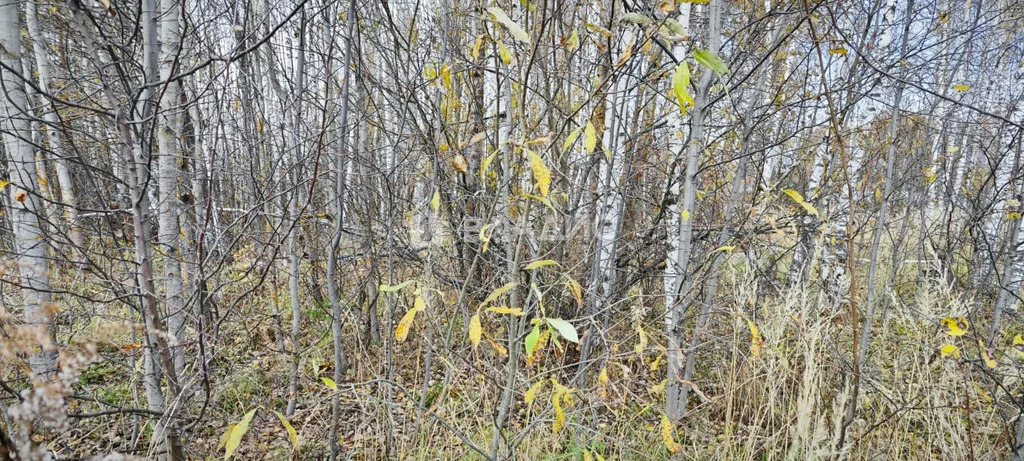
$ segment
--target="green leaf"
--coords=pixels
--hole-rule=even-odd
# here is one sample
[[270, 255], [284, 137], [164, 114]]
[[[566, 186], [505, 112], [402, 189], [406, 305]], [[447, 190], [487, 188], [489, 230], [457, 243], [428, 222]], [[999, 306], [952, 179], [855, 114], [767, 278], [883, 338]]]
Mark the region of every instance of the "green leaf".
[[397, 285], [381, 284], [379, 288], [380, 292], [387, 292], [387, 293], [399, 291], [411, 284], [414, 280], [407, 280]]
[[578, 138], [582, 131], [582, 127], [578, 127], [570, 132], [565, 141], [562, 147], [563, 152], [567, 151], [575, 142]]
[[529, 45], [530, 41], [530, 36], [523, 28], [509, 18], [505, 12], [499, 7], [494, 6], [486, 9], [494, 19], [508, 29], [511, 35], [518, 40]]
[[682, 113], [686, 114], [686, 105], [693, 106], [695, 101], [689, 91], [690, 81], [690, 73], [688, 65], [686, 61], [682, 61], [676, 68], [673, 77], [673, 90]]
[[321, 380], [326, 386], [335, 391], [339, 391], [336, 383], [331, 378], [323, 377], [322, 376]]
[[664, 24], [664, 28], [673, 34], [683, 36], [687, 35], [686, 30], [676, 19], [672, 18], [666, 18]]
[[571, 342], [578, 343], [579, 341], [578, 335], [576, 329], [568, 322], [560, 318], [546, 318], [547, 323], [556, 329], [562, 337]]
[[239, 422], [231, 426], [227, 435], [224, 448], [225, 448], [225, 460], [231, 458], [240, 445], [242, 439], [248, 430], [252, 419], [253, 419], [256, 409], [254, 408], [244, 415], [243, 419]]
[[729, 73], [729, 69], [726, 65], [716, 54], [709, 51], [699, 49], [694, 51], [694, 57], [698, 63], [720, 75]]
[[533, 326], [534, 327], [530, 334], [529, 333], [525, 339], [525, 348], [527, 357], [532, 356], [533, 353], [538, 341], [540, 334], [539, 324]]
[[295, 451], [298, 451], [300, 448], [300, 441], [296, 431], [285, 416], [279, 412], [273, 411], [287, 431], [289, 435], [289, 439], [292, 444]]
[[640, 13], [635, 12], [631, 12], [622, 16], [621, 20], [625, 22], [636, 24], [647, 24], [653, 21], [648, 17]]

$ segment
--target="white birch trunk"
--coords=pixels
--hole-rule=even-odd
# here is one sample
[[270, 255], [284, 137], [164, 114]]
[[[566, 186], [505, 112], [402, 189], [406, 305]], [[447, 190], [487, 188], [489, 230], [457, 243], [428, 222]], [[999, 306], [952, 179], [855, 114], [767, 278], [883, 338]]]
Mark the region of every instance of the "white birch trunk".
[[[68, 233], [71, 243], [75, 246], [73, 260], [78, 263], [85, 260], [85, 238], [81, 228], [78, 212], [78, 203], [68, 165], [67, 157], [68, 153], [60, 137], [59, 123], [56, 116], [57, 107], [51, 104], [48, 109], [43, 111], [43, 119], [46, 126], [45, 131], [48, 147], [57, 155], [55, 164], [64, 215], [68, 225]], [[31, 38], [34, 57], [38, 74], [38, 86], [45, 92], [51, 92], [51, 71], [49, 59], [44, 45], [45, 41], [39, 29], [36, 0], [26, 0], [25, 7], [26, 28]], [[44, 96], [44, 100], [50, 100]]]
[[[168, 320], [168, 330], [177, 343], [172, 345], [175, 369], [180, 383], [184, 367], [184, 354], [180, 345], [184, 338], [185, 320], [180, 241], [181, 225], [179, 220], [182, 210], [179, 198], [179, 185], [182, 174], [179, 166], [183, 156], [179, 151], [180, 111], [178, 107], [180, 82], [170, 82], [165, 85], [162, 97], [156, 104], [159, 109], [157, 120], [158, 128], [159, 169], [158, 173], [159, 191], [159, 228], [158, 239], [162, 262], [164, 288], [165, 310]], [[161, 81], [166, 81], [173, 75], [181, 40], [179, 15], [180, 4], [173, 0], [163, 0], [162, 13], [159, 20], [160, 60], [159, 76]]]
[[[22, 290], [25, 324], [37, 328], [40, 349], [29, 357], [29, 364], [36, 380], [46, 380], [56, 372], [56, 354], [53, 326], [54, 309], [51, 304], [48, 268], [45, 252], [46, 241], [40, 227], [39, 214], [41, 207], [39, 200], [35, 161], [31, 140], [29, 108], [24, 83], [19, 76], [0, 68], [0, 82], [5, 90], [5, 97], [0, 98], [0, 123], [11, 183], [6, 189], [10, 195], [11, 219], [14, 232], [14, 248]], [[8, 69], [21, 69], [21, 49], [18, 2], [0, 2], [0, 60]]]

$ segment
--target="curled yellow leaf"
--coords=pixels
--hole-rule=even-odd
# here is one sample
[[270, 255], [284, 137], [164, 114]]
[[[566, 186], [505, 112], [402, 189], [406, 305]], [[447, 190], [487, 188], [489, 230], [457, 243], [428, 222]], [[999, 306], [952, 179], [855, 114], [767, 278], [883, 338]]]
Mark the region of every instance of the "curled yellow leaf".
[[546, 260], [540, 260], [532, 262], [523, 268], [526, 270], [533, 270], [542, 267], [555, 265], [559, 264], [553, 260], [548, 259]]

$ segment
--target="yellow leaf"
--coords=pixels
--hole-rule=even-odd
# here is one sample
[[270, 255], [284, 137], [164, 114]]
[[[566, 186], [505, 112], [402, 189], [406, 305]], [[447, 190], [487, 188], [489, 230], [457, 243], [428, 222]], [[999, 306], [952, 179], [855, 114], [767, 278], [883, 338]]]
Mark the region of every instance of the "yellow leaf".
[[440, 202], [440, 195], [438, 191], [435, 191], [430, 202], [430, 206], [433, 211], [436, 212], [439, 210]]
[[945, 333], [950, 336], [959, 337], [965, 335], [966, 331], [969, 327], [969, 323], [966, 318], [962, 317], [955, 318], [948, 317], [941, 320], [941, 324], [946, 327]]
[[750, 351], [755, 357], [760, 356], [762, 351], [764, 342], [762, 337], [761, 337], [759, 329], [755, 323], [751, 320], [747, 319], [748, 326], [751, 334], [751, 340]]
[[479, 312], [471, 318], [469, 329], [469, 337], [470, 341], [474, 348], [476, 348], [480, 342], [482, 337], [482, 329], [480, 317]]
[[252, 419], [257, 409], [253, 409], [246, 413], [241, 421], [231, 426], [227, 435], [224, 446], [225, 450], [225, 460], [230, 459], [240, 445], [242, 439], [248, 430]]
[[565, 414], [560, 403], [562, 395], [565, 391], [558, 391], [553, 394], [551, 401], [554, 409], [555, 415], [552, 427], [553, 434], [558, 434], [565, 424]]
[[585, 140], [585, 147], [588, 153], [593, 153], [596, 148], [597, 140], [596, 129], [592, 123], [588, 121], [586, 125], [584, 130]]
[[480, 232], [479, 237], [482, 244], [481, 252], [486, 253], [490, 242], [491, 236], [491, 232], [487, 231], [492, 228], [494, 224], [487, 224], [482, 226]]
[[524, 269], [527, 270], [533, 270], [538, 268], [547, 266], [558, 265], [556, 261], [548, 259], [546, 260], [541, 260], [535, 261], [527, 265]]
[[583, 303], [582, 292], [582, 288], [580, 284], [575, 280], [570, 277], [566, 277], [565, 284], [567, 288], [571, 294], [576, 300], [579, 307], [582, 307]]
[[507, 356], [508, 354], [507, 348], [500, 344], [496, 342], [488, 335], [484, 332], [484, 336], [495, 350], [497, 354], [503, 357]]
[[218, 450], [224, 449], [226, 445], [228, 439], [230, 438], [233, 431], [238, 423], [231, 423], [228, 427], [226, 431], [221, 435], [217, 449]]
[[685, 221], [689, 220], [691, 215], [690, 214], [689, 210], [683, 210], [681, 213], [681, 217], [683, 221]]
[[726, 252], [730, 252], [735, 250], [737, 248], [734, 246], [723, 246], [714, 250], [714, 252], [720, 252], [718, 251]]
[[487, 298], [479, 305], [482, 307], [494, 301], [499, 297], [513, 289], [518, 286], [518, 282], [510, 282], [495, 290], [487, 296]]
[[611, 39], [614, 35], [613, 32], [602, 26], [597, 24], [591, 23], [585, 23], [585, 27], [593, 32], [601, 34]]
[[991, 395], [975, 382], [972, 383], [975, 389], [983, 400], [988, 403], [992, 403], [994, 400]]
[[628, 62], [631, 57], [633, 50], [633, 45], [634, 44], [630, 43], [626, 46], [625, 50], [616, 61], [615, 67], [619, 67], [623, 66], [627, 62]]
[[[523, 345], [527, 347], [528, 353], [526, 364], [531, 365], [538, 356], [540, 351], [545, 347], [551, 335], [550, 330], [546, 329], [542, 331], [539, 330], [539, 325], [537, 325], [531, 333], [533, 337], [532, 349], [527, 343]], [[526, 338], [529, 340], [530, 336]]]
[[924, 180], [925, 184], [931, 184], [935, 182], [937, 178], [937, 174], [934, 168], [930, 168], [924, 172]]
[[546, 197], [530, 194], [522, 194], [523, 197], [539, 201], [554, 212], [556, 212], [551, 201]]
[[300, 441], [296, 431], [285, 416], [279, 412], [273, 411], [287, 431], [289, 435], [289, 439], [292, 444], [294, 451], [300, 451]]
[[339, 390], [338, 389], [336, 382], [332, 379], [327, 377], [321, 377], [321, 380], [326, 386], [335, 391]]
[[659, 368], [661, 363], [665, 356], [664, 351], [663, 349], [662, 352], [656, 357], [654, 361], [650, 363], [650, 368], [652, 372], [656, 372]]
[[638, 334], [638, 341], [634, 348], [635, 352], [640, 355], [642, 355], [646, 349], [648, 342], [647, 336], [645, 332], [639, 323], [635, 324], [635, 329]]
[[667, 384], [667, 380], [662, 380], [661, 382], [655, 385], [651, 386], [648, 390], [649, 393], [653, 395], [658, 395], [662, 394], [665, 390]]
[[512, 308], [505, 306], [493, 306], [486, 309], [488, 312], [492, 312], [498, 314], [507, 314], [515, 316], [521, 316], [525, 315], [524, 311], [519, 308]]
[[526, 150], [530, 160], [531, 169], [539, 191], [541, 196], [545, 197], [549, 194], [551, 179], [551, 172], [547, 167], [542, 157], [533, 151]]
[[7, 187], [10, 183], [10, 181], [2, 179], [0, 179], [0, 191], [1, 191]]
[[970, 85], [960, 84], [959, 84], [952, 87], [956, 90], [961, 92], [966, 91], [970, 89]]
[[425, 309], [425, 302], [421, 297], [417, 297], [414, 303], [414, 307], [407, 311], [400, 321], [396, 328], [395, 335], [396, 341], [401, 342], [405, 341], [410, 331], [416, 315], [421, 310]]
[[551, 141], [551, 134], [539, 137], [529, 140], [525, 142], [526, 145], [541, 144], [545, 144]]
[[845, 56], [848, 52], [846, 48], [842, 47], [838, 47], [829, 50], [829, 53], [834, 55], [838, 55]]
[[447, 63], [441, 69], [441, 74], [442, 80], [446, 89], [451, 90], [451, 76], [450, 72], [451, 68]]
[[543, 379], [539, 380], [529, 388], [525, 394], [524, 400], [527, 404], [532, 403], [535, 399], [537, 394], [542, 387], [545, 382]]
[[506, 64], [504, 65], [510, 65], [512, 60], [512, 55], [510, 51], [500, 39], [496, 43], [498, 47], [499, 56], [500, 60]]
[[485, 34], [481, 34], [477, 36], [473, 45], [471, 55], [474, 62], [478, 61], [480, 51], [485, 39]]
[[803, 197], [798, 191], [791, 189], [785, 189], [784, 191], [792, 200], [798, 204], [808, 213], [815, 216], [819, 216], [818, 212], [814, 206], [806, 201]]
[[686, 105], [693, 106], [694, 102], [693, 98], [689, 91], [690, 81], [690, 72], [687, 62], [684, 60], [677, 66], [673, 75], [673, 91], [675, 95], [681, 112], [686, 115]]
[[662, 415], [661, 424], [661, 433], [663, 441], [667, 449], [672, 453], [676, 453], [682, 450], [682, 446], [677, 442], [675, 441], [673, 433], [673, 426], [667, 415]]
[[608, 384], [610, 380], [607, 370], [607, 367], [602, 367], [601, 371], [599, 375], [597, 391], [598, 398], [604, 400], [608, 399]]
[[1010, 349], [1014, 351], [1014, 355], [1019, 359], [1024, 358], [1024, 336], [1019, 334], [1014, 337], [1013, 343]]
[[526, 31], [520, 26], [509, 18], [503, 10], [497, 6], [487, 7], [487, 11], [492, 15], [493, 19], [500, 23], [510, 32], [513, 37], [522, 42], [528, 44], [530, 43], [530, 37]]
[[959, 357], [959, 349], [956, 345], [950, 344], [944, 344], [940, 349], [940, 353], [942, 357]]
[[486, 173], [490, 164], [491, 164], [496, 157], [498, 151], [496, 151], [486, 157], [481, 161], [480, 172], [480, 177], [482, 182], [486, 182]]
[[990, 369], [995, 369], [997, 366], [997, 362], [988, 351], [983, 342], [979, 339], [978, 344], [981, 356], [986, 366]]

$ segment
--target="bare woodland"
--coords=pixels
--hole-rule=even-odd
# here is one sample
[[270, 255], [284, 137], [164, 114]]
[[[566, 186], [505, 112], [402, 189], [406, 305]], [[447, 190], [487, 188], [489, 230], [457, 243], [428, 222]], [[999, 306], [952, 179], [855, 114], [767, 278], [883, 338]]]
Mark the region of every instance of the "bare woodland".
[[200, 0], [0, 0], [0, 461], [60, 459], [574, 459], [997, 459], [1024, 460], [1024, 324], [1020, 316], [1024, 275], [1024, 31], [1024, 4], [1017, 0], [489, 0]]

